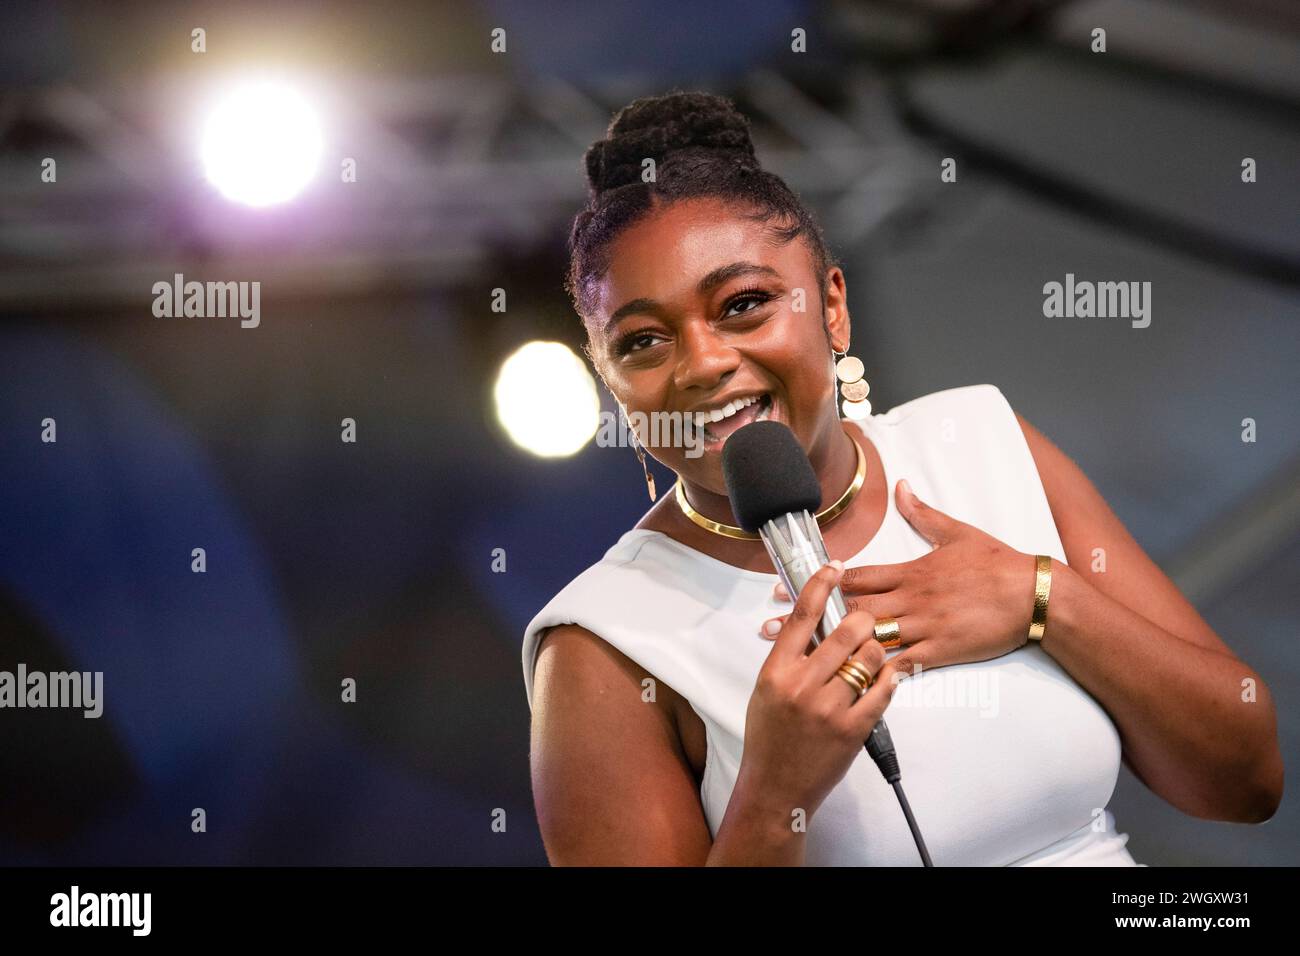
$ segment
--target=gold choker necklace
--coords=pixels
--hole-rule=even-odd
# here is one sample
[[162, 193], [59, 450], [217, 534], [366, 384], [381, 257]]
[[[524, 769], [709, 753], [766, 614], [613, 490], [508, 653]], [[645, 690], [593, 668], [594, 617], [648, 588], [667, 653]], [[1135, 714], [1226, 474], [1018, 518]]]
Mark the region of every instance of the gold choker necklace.
[[[760, 540], [760, 534], [746, 531], [743, 528], [715, 521], [700, 514], [689, 504], [680, 477], [675, 484], [676, 500], [683, 513], [695, 524], [711, 532], [731, 538], [750, 540]], [[818, 523], [824, 526], [844, 511], [864, 484], [867, 466], [866, 456], [859, 443], [851, 438], [857, 453], [857, 466], [854, 479], [837, 501], [814, 516]]]

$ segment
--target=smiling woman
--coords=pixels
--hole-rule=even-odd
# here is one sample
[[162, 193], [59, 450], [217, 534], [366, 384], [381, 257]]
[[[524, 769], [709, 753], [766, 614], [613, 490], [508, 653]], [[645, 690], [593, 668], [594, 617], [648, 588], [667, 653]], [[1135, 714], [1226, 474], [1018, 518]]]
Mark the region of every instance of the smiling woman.
[[[998, 388], [987, 384], [948, 389], [852, 422], [839, 418], [836, 368], [851, 342], [845, 280], [811, 215], [781, 180], [758, 166], [744, 116], [721, 96], [678, 92], [630, 103], [585, 157], [591, 195], [572, 227], [568, 287], [588, 332], [587, 355], [629, 419], [672, 412], [698, 427], [704, 453], [693, 456], [676, 443], [650, 445], [653, 456], [678, 475], [678, 486], [537, 614], [525, 630], [522, 666], [531, 709], [534, 794], [545, 846], [552, 863], [914, 865], [921, 861], [893, 792], [862, 752], [863, 740], [886, 714], [913, 809], [937, 865], [1136, 865], [1107, 806], [1123, 759], [1159, 795], [1190, 814], [1254, 823], [1273, 815], [1282, 789], [1275, 714], [1266, 686], [1219, 639], [1129, 536], [1078, 468], [1014, 412]], [[787, 425], [811, 461], [825, 508], [816, 515], [833, 561], [785, 609], [764, 544], [735, 526], [720, 454], [737, 430], [765, 418]], [[836, 584], [851, 612], [819, 646], [809, 640]], [[1099, 545], [1122, 559], [1091, 581], [1076, 571]], [[840, 390], [854, 404], [866, 396], [866, 382], [850, 374]], [[1223, 735], [1186, 733], [1212, 711]], [[1237, 693], [1246, 676], [1256, 689], [1248, 707]], [[994, 690], [967, 707], [969, 685]]]

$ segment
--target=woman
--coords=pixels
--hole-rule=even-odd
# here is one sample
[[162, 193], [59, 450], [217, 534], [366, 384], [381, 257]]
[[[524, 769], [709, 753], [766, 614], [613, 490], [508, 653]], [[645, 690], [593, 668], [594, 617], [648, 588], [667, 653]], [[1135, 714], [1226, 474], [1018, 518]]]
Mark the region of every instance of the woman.
[[[569, 584], [529, 623], [522, 651], [532, 715], [532, 764], [535, 799], [546, 851], [554, 864], [668, 864], [920, 865], [920, 858], [897, 799], [862, 747], [871, 728], [885, 715], [897, 749], [906, 794], [935, 865], [1135, 865], [1107, 807], [1122, 759], [1148, 787], [1187, 814], [1216, 821], [1263, 822], [1280, 802], [1283, 776], [1273, 702], [1263, 682], [1226, 646], [1132, 539], [1079, 469], [987, 384], [952, 389], [915, 399], [882, 415], [869, 415], [860, 365], [851, 358], [846, 283], [810, 214], [780, 179], [758, 167], [744, 117], [723, 97], [674, 92], [630, 103], [585, 155], [591, 197], [572, 227], [568, 287], [587, 329], [589, 358], [629, 418], [672, 412], [697, 425], [651, 451], [680, 481], [594, 565]], [[734, 430], [761, 418], [785, 423], [806, 451], [823, 490], [822, 530], [832, 561], [792, 604], [782, 598], [764, 545], [734, 526], [721, 467], [721, 449]], [[820, 647], [809, 642], [829, 590], [838, 581], [851, 613]]]

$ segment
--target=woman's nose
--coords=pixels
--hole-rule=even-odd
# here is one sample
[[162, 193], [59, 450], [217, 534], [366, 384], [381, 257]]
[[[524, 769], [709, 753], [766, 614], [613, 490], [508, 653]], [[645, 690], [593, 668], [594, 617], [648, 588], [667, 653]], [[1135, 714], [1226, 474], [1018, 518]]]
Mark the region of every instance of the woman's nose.
[[679, 355], [674, 374], [674, 387], [682, 390], [694, 387], [709, 389], [716, 385], [728, 374], [734, 371], [739, 365], [739, 354], [710, 329], [695, 329], [684, 332], [679, 339]]

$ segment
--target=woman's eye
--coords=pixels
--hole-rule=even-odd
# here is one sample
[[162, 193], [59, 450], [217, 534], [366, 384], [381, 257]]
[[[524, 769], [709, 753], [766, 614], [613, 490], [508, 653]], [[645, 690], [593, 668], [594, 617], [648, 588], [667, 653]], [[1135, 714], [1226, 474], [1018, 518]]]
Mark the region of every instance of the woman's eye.
[[[749, 294], [740, 296], [732, 301], [729, 305], [725, 315], [743, 315], [769, 300], [771, 296], [765, 293], [759, 294]], [[750, 308], [738, 313], [732, 313], [736, 307], [746, 303], [752, 303], [755, 308]]]
[[628, 334], [615, 344], [615, 353], [620, 356], [652, 346], [657, 338], [653, 334], [646, 332]]

